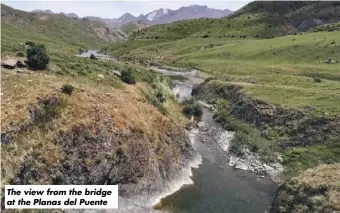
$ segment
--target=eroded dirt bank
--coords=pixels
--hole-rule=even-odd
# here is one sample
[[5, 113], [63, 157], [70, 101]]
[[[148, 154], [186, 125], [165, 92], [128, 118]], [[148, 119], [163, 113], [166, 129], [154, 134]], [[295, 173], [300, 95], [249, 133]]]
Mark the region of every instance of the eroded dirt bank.
[[340, 117], [334, 117], [323, 115], [313, 115], [309, 109], [301, 110], [286, 108], [249, 97], [241, 91], [241, 87], [236, 85], [214, 81], [211, 81], [196, 85], [193, 89], [192, 95], [209, 103], [215, 103], [218, 99], [223, 98], [229, 100], [229, 115], [249, 124], [254, 126], [259, 129], [264, 137], [272, 138], [273, 136], [269, 134], [269, 130], [275, 131], [278, 136], [278, 144], [283, 147], [292, 146], [305, 146], [323, 142], [330, 139], [335, 139], [339, 137], [340, 133]]

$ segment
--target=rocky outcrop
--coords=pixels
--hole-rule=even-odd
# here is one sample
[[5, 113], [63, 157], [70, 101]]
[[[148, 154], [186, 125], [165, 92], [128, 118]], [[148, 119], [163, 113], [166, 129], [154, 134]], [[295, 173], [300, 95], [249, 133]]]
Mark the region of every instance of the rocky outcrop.
[[336, 164], [332, 165], [321, 165], [313, 169], [309, 169], [304, 172], [281, 185], [277, 193], [270, 210], [271, 213], [335, 213], [340, 211], [340, 164]]
[[135, 190], [138, 183], [154, 183], [152, 184], [141, 184], [139, 190], [155, 190], [166, 180], [176, 173], [186, 161], [194, 157], [195, 151], [190, 143], [184, 131], [177, 128], [168, 131], [164, 139], [164, 146], [154, 147], [151, 141], [140, 132], [136, 131], [128, 133], [121, 133], [113, 132], [109, 125], [110, 119], [88, 126], [79, 125], [74, 127], [69, 131], [59, 131], [54, 138], [54, 143], [58, 145], [60, 150], [59, 155], [59, 162], [48, 166], [47, 162], [41, 162], [41, 159], [31, 156], [27, 156], [19, 172], [17, 177], [13, 180], [13, 184], [31, 184], [39, 182], [54, 184], [111, 184], [120, 184], [120, 195], [125, 196], [131, 195], [130, 190]]
[[[239, 120], [245, 122], [254, 126], [261, 130], [264, 137], [268, 137], [268, 130], [278, 130], [280, 135], [279, 138], [279, 144], [284, 147], [289, 146], [302, 146], [311, 145], [317, 143], [321, 143], [329, 139], [333, 139], [339, 137], [340, 133], [340, 117], [313, 116], [306, 110], [301, 110], [282, 107], [283, 106], [268, 103], [264, 101], [255, 99], [248, 96], [241, 91], [241, 87], [239, 86], [228, 83], [216, 81], [208, 81], [197, 85], [193, 88], [192, 95], [197, 97], [210, 103], [215, 103], [218, 99], [223, 98], [229, 100], [229, 115], [230, 115]], [[223, 120], [223, 118], [216, 117], [217, 120]]]
[[[176, 190], [184, 183], [188, 183], [191, 170], [199, 156], [192, 144], [185, 128], [164, 117], [155, 109], [147, 105], [143, 107], [148, 109], [147, 113], [157, 117], [162, 122], [159, 129], [152, 129], [151, 133], [137, 125], [130, 125], [126, 128], [118, 128], [119, 120], [108, 114], [97, 109], [92, 112], [94, 117], [85, 122], [79, 122], [69, 115], [67, 119], [73, 118], [72, 122], [62, 122], [63, 117], [76, 106], [71, 103], [76, 97], [74, 93], [72, 97], [57, 94], [39, 97], [36, 103], [28, 107], [27, 113], [28, 117], [25, 121], [6, 127], [1, 134], [1, 142], [4, 149], [15, 144], [20, 144], [20, 138], [24, 138], [25, 142], [30, 141], [28, 148], [18, 158], [16, 166], [10, 176], [5, 176], [10, 184], [57, 184], [61, 185], [70, 184], [96, 184], [100, 185], [111, 184], [119, 184], [119, 196], [127, 206], [135, 206], [139, 208], [146, 207], [150, 208], [163, 197]], [[35, 134], [43, 135], [40, 142], [36, 142]], [[124, 121], [129, 122], [125, 117]]]
[[2, 61], [1, 65], [5, 68], [10, 69], [15, 69], [17, 64], [17, 60], [13, 59], [4, 59], [6, 60]]
[[[119, 185], [119, 196], [131, 205], [144, 206], [150, 207], [177, 184], [178, 185], [182, 178], [190, 175], [191, 167], [198, 155], [184, 128], [170, 122], [157, 138], [151, 138], [139, 129], [132, 129], [123, 132], [117, 130], [111, 117], [102, 117], [88, 125], [82, 124], [74, 125], [70, 128], [62, 128], [54, 132], [53, 139], [53, 151], [49, 153], [37, 147], [32, 147], [23, 158], [18, 172], [10, 182], [16, 185], [34, 184], [85, 185]], [[7, 145], [19, 135], [23, 135], [34, 128], [49, 128], [47, 117], [51, 119], [57, 119], [58, 115], [53, 117], [56, 103], [61, 102], [56, 96], [38, 98], [38, 105], [29, 107], [30, 121], [23, 127], [14, 128], [1, 134], [1, 138]]]

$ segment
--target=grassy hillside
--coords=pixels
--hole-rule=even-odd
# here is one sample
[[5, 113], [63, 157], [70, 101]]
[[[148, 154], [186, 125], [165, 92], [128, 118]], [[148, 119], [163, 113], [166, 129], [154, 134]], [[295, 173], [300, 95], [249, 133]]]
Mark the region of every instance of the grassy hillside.
[[[130, 59], [138, 58], [138, 60], [172, 64], [179, 66], [189, 66], [198, 68], [207, 73], [225, 80], [231, 81], [244, 87], [244, 91], [253, 96], [274, 103], [281, 104], [285, 106], [302, 108], [310, 105], [318, 112], [324, 112], [336, 114], [340, 113], [339, 109], [340, 99], [338, 99], [340, 86], [339, 82], [340, 78], [339, 68], [340, 64], [325, 64], [324, 60], [340, 60], [339, 50], [340, 38], [337, 32], [320, 32], [318, 33], [306, 33], [302, 35], [294, 35], [262, 40], [237, 40], [209, 38], [190, 38], [173, 41], [166, 41], [162, 42], [158, 40], [153, 43], [145, 40], [130, 41], [117, 44], [108, 49], [109, 53]], [[314, 82], [313, 77], [321, 78], [321, 83]]]
[[1, 4], [1, 24], [6, 26], [19, 28], [25, 31], [33, 32], [50, 38], [65, 42], [72, 45], [82, 45], [84, 44], [95, 47], [107, 45], [111, 43], [125, 38], [117, 31], [108, 27], [102, 23], [94, 21], [74, 19], [58, 14], [53, 14], [31, 13], [18, 10], [9, 7], [5, 5]]
[[165, 25], [159, 25], [138, 31], [132, 35], [132, 39], [179, 39], [189, 37], [219, 37], [217, 38], [225, 37], [237, 39], [242, 38], [271, 38], [283, 35], [296, 33], [308, 30], [310, 28], [322, 24], [339, 21], [340, 9], [340, 5], [336, 2], [259, 2], [255, 1], [245, 6], [230, 16], [220, 19], [209, 19], [205, 18], [201, 19], [181, 21]]

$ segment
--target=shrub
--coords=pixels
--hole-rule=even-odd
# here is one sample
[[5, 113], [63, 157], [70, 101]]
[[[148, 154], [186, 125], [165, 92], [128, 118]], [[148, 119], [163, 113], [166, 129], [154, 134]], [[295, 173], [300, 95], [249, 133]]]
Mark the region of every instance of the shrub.
[[81, 48], [78, 49], [79, 54], [81, 54], [87, 52], [85, 49]]
[[251, 150], [249, 151], [254, 152], [258, 152], [259, 150], [258, 146], [256, 144], [252, 144], [251, 146]]
[[46, 96], [48, 97], [38, 98], [38, 106], [31, 106], [29, 109], [30, 118], [34, 124], [41, 125], [44, 127], [44, 124], [56, 118], [60, 117], [61, 111], [64, 105], [63, 101], [59, 99], [55, 96]]
[[34, 69], [41, 70], [46, 69], [47, 65], [49, 62], [49, 58], [46, 52], [46, 49], [44, 45], [33, 45], [35, 46], [31, 46], [28, 50], [27, 48], [27, 63], [29, 67]]
[[248, 144], [250, 144], [248, 135], [240, 131], [236, 131], [234, 136], [230, 142], [231, 143], [230, 148], [230, 152], [240, 157], [242, 157], [245, 153], [244, 154], [245, 148]]
[[166, 100], [165, 96], [161, 90], [158, 90], [155, 95], [160, 103], [164, 103]]
[[27, 41], [26, 43], [25, 41], [25, 45], [34, 46], [35, 46], [35, 43], [31, 41]]
[[91, 54], [90, 57], [90, 59], [95, 60], [99, 59], [93, 54]]
[[64, 84], [61, 88], [61, 92], [66, 94], [71, 95], [73, 91], [74, 87], [72, 85], [68, 84]]
[[203, 35], [202, 38], [208, 38], [210, 36], [208, 35]]
[[121, 80], [126, 83], [129, 84], [134, 84], [136, 83], [135, 78], [133, 74], [133, 72], [131, 68], [130, 68], [123, 70], [121, 73]]
[[314, 77], [313, 79], [315, 83], [321, 83], [321, 79], [318, 77]]
[[191, 100], [187, 101], [183, 103], [184, 105], [182, 110], [183, 114], [184, 114], [189, 117], [192, 116], [200, 117], [203, 114], [203, 110], [200, 104], [196, 102], [192, 101], [194, 100]]
[[16, 55], [19, 57], [24, 57], [26, 55], [22, 52], [18, 52]]

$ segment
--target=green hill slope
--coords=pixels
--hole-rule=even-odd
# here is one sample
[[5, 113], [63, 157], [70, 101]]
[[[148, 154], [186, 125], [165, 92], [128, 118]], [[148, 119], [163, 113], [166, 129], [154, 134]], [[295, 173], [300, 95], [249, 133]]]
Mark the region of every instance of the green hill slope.
[[312, 27], [323, 24], [339, 21], [340, 9], [340, 5], [336, 2], [251, 2], [230, 16], [220, 19], [205, 19], [187, 20], [165, 25], [158, 25], [139, 31], [131, 36], [135, 39], [178, 39], [188, 37], [217, 37], [240, 38], [270, 38], [288, 34], [292, 34], [305, 31]]
[[16, 27], [24, 30], [33, 32], [74, 45], [82, 45], [84, 42], [88, 45], [100, 46], [120, 40], [124, 39], [124, 36], [118, 31], [108, 27], [102, 23], [94, 21], [75, 19], [57, 14], [52, 14], [30, 13], [14, 9], [5, 5], [1, 4], [1, 23], [3, 26]]

